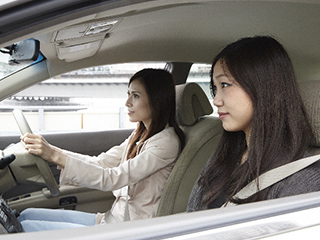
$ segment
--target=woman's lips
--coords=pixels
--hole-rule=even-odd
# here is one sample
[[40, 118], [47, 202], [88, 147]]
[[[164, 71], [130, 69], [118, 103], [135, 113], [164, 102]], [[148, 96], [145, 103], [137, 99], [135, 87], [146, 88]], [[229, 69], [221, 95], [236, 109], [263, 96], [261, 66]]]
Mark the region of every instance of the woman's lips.
[[218, 112], [219, 118], [221, 120], [223, 120], [228, 114], [229, 113], [224, 113]]
[[134, 112], [129, 110], [128, 113], [128, 115], [132, 115]]

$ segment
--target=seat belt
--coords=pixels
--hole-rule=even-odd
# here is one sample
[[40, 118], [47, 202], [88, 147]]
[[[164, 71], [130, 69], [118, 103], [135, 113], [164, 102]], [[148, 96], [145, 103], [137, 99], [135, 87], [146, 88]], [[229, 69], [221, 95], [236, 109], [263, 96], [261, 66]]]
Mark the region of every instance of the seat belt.
[[[304, 158], [281, 166], [264, 173], [259, 176], [259, 189], [257, 185], [258, 181], [257, 177], [243, 188], [236, 194], [233, 196], [236, 198], [243, 199], [247, 198], [260, 191], [265, 189], [278, 182], [311, 165], [319, 160], [320, 160], [320, 154], [309, 157]], [[222, 207], [237, 205], [231, 202], [226, 202]]]

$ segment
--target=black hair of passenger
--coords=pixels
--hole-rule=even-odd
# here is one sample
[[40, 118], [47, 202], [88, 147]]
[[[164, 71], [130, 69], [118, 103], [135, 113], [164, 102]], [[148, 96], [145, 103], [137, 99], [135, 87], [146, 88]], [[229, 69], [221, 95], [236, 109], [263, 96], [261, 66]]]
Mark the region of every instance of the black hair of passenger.
[[311, 127], [306, 111], [299, 92], [292, 63], [284, 47], [271, 36], [255, 36], [241, 39], [225, 47], [214, 59], [211, 70], [211, 89], [213, 85], [212, 77], [215, 64], [220, 61], [227, 75], [231, 75], [249, 96], [253, 104], [253, 117], [247, 159], [245, 163], [241, 164], [242, 157], [247, 148], [245, 132], [228, 132], [224, 130], [222, 137], [215, 152], [212, 156], [208, 167], [201, 176], [198, 182], [199, 186], [204, 190], [205, 196], [203, 203], [208, 205], [223, 194], [228, 202], [243, 203], [264, 200], [270, 188], [260, 192], [246, 199], [232, 199], [234, 195], [249, 182], [271, 169], [302, 158], [306, 152], [313, 138]]

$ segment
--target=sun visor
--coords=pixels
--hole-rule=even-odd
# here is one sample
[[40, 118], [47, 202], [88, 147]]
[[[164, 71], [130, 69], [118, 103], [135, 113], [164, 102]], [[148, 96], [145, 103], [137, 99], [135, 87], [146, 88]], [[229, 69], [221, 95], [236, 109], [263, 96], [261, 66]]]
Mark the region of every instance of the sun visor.
[[52, 42], [56, 43], [57, 52], [58, 58], [67, 62], [70, 62], [90, 57], [96, 54], [102, 44], [104, 39], [109, 36], [110, 32], [113, 28], [120, 20], [103, 20], [105, 21], [91, 22], [72, 26], [56, 31], [52, 38]]
[[100, 47], [103, 41], [102, 38], [101, 40], [83, 43], [81, 44], [65, 46], [66, 45], [57, 45], [57, 48], [58, 58], [67, 62], [70, 62], [90, 57], [96, 54], [96, 53]]

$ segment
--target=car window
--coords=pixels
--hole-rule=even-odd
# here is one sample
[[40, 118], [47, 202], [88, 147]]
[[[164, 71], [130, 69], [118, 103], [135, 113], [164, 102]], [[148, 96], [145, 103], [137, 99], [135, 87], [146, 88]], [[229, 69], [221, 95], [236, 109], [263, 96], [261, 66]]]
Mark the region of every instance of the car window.
[[134, 73], [144, 68], [164, 68], [166, 63], [130, 63], [126, 64], [121, 64], [93, 67], [70, 72], [39, 83], [12, 96], [1, 102], [0, 111], [3, 129], [1, 129], [2, 134], [19, 133], [11, 112], [14, 108], [18, 108], [24, 111], [25, 116], [34, 132], [61, 132], [85, 130], [87, 131], [96, 130], [109, 130], [123, 128], [135, 128], [136, 124], [129, 121], [125, 104], [127, 96], [127, 85], [130, 78]]
[[29, 65], [30, 64], [16, 64], [10, 65], [8, 64], [9, 60], [9, 55], [1, 54], [0, 55], [0, 79], [1, 79], [10, 74]]
[[7, 47], [0, 49], [0, 81], [5, 78], [9, 75], [19, 71], [20, 70], [28, 67], [41, 61], [45, 59], [45, 58], [39, 50], [38, 52], [36, 41], [32, 39], [26, 39], [26, 40], [15, 43]]
[[213, 104], [213, 99], [210, 90], [210, 78], [211, 64], [208, 64], [194, 63], [191, 68], [188, 75], [187, 82], [194, 82], [198, 84], [203, 90], [207, 96], [214, 110], [213, 113], [213, 115], [217, 113], [216, 108]]

